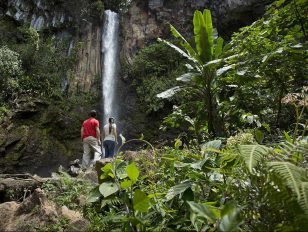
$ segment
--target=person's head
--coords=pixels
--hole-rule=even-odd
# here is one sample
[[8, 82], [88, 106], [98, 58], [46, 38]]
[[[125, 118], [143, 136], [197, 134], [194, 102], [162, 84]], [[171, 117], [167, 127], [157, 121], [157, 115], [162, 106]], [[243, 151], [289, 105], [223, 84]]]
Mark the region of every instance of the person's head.
[[90, 117], [96, 118], [97, 116], [97, 112], [95, 110], [91, 110], [89, 114]]
[[115, 123], [115, 119], [112, 117], [111, 116], [108, 120], [109, 123], [111, 124]]

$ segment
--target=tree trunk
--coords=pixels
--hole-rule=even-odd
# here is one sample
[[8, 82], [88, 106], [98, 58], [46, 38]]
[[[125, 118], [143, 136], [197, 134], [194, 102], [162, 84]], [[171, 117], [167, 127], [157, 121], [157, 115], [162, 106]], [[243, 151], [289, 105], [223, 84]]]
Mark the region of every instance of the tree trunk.
[[206, 104], [208, 119], [208, 130], [211, 137], [222, 136], [224, 135], [224, 127], [223, 122], [218, 112], [218, 107], [216, 102], [214, 98], [213, 100], [212, 85], [211, 87], [212, 82], [212, 78], [209, 78], [216, 74], [210, 74], [207, 79], [206, 96]]

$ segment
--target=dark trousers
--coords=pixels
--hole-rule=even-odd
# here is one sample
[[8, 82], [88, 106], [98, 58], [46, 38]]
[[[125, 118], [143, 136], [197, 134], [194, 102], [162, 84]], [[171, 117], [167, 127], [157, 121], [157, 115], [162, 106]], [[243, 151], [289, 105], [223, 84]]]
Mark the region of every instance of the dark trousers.
[[115, 141], [108, 140], [104, 140], [106, 141], [103, 141], [103, 145], [105, 149], [105, 158], [112, 158], [114, 155], [115, 145]]

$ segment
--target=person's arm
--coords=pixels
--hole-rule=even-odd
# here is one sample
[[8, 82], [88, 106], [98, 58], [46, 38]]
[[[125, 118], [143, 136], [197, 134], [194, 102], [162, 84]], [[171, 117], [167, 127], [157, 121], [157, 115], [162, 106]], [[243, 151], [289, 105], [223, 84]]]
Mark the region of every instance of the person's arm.
[[118, 143], [117, 136], [117, 130], [115, 126], [114, 130], [115, 142]]
[[104, 128], [103, 127], [102, 136], [102, 140], [104, 140], [106, 136]]
[[99, 127], [96, 127], [96, 137], [98, 141], [99, 145], [101, 142], [100, 135], [100, 131]]
[[81, 128], [81, 139], [83, 142], [83, 125]]

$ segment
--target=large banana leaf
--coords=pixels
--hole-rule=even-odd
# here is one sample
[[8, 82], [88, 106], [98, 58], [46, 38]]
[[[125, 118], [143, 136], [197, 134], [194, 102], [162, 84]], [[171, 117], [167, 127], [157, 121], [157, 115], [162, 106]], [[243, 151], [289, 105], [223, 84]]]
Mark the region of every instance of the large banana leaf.
[[206, 9], [207, 10], [204, 10], [203, 14], [199, 11], [195, 11], [193, 20], [194, 26], [194, 30], [196, 49], [201, 60], [204, 63], [209, 61], [212, 60], [213, 52], [213, 33], [212, 20], [210, 11]]
[[268, 148], [262, 145], [241, 145], [240, 148], [240, 154], [246, 164], [248, 169], [251, 172], [249, 173], [253, 173], [253, 168], [257, 166], [257, 165], [268, 152]]
[[182, 75], [175, 79], [178, 81], [185, 82], [189, 82], [195, 77], [200, 75], [198, 73], [194, 73], [188, 72], [190, 73], [186, 73]]
[[175, 27], [173, 27], [170, 23], [170, 28], [171, 32], [175, 38], [180, 38], [181, 40], [181, 44], [186, 50], [188, 54], [196, 60], [200, 61], [197, 53], [191, 46], [183, 36], [177, 31]]
[[158, 98], [162, 98], [165, 99], [169, 98], [173, 96], [182, 89], [180, 86], [176, 86], [174, 87], [173, 87], [167, 90], [156, 95]]
[[194, 63], [198, 65], [199, 65], [199, 63], [197, 59], [193, 56], [192, 56], [188, 53], [184, 51], [180, 48], [177, 46], [167, 41], [160, 38], [158, 38], [158, 41], [161, 42], [165, 43], [167, 45], [175, 50], [184, 57], [190, 60]]
[[219, 37], [218, 37], [216, 42], [215, 53], [215, 57], [213, 58], [218, 59], [222, 52], [223, 48], [223, 42], [224, 42], [223, 38]]

